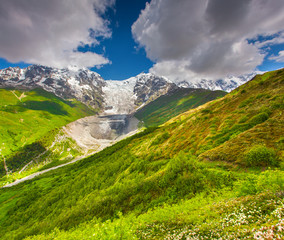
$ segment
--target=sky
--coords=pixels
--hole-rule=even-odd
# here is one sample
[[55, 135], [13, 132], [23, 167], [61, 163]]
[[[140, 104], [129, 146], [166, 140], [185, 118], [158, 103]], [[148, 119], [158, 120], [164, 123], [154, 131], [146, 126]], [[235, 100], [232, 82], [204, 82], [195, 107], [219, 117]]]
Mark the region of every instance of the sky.
[[203, 79], [217, 80], [232, 76], [240, 76], [257, 71], [266, 71], [284, 68], [284, 0], [139, 0], [1, 0], [0, 5], [0, 69], [12, 66], [26, 67], [31, 64], [39, 64], [53, 67], [64, 68], [70, 66], [86, 67], [100, 74], [104, 79], [121, 80], [137, 75], [142, 72], [149, 72], [166, 77], [175, 82], [184, 81], [199, 81]]

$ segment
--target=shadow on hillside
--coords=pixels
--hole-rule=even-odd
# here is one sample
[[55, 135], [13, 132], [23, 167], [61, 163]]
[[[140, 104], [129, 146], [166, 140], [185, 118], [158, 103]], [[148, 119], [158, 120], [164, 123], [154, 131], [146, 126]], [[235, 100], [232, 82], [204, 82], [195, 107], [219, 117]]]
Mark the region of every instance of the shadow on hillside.
[[57, 115], [68, 115], [68, 112], [64, 110], [62, 106], [59, 104], [54, 102], [48, 101], [26, 101], [24, 104], [24, 108], [32, 110], [37, 110], [46, 111], [52, 114]]
[[[7, 167], [10, 171], [14, 172], [21, 169], [22, 168], [33, 159], [34, 159], [38, 161], [41, 159], [37, 159], [38, 156], [46, 151], [45, 147], [40, 143], [39, 142], [35, 142], [33, 143], [25, 146], [18, 150], [16, 153], [12, 154], [6, 158], [6, 163]], [[1, 177], [5, 176], [6, 172], [3, 163], [0, 167], [0, 177]]]
[[0, 107], [0, 111], [11, 112], [11, 113], [24, 112], [28, 110], [32, 110], [45, 111], [51, 113], [49, 114], [58, 115], [68, 115], [68, 112], [59, 104], [54, 102], [48, 101], [25, 101], [27, 102], [16, 104], [18, 105], [11, 105]]

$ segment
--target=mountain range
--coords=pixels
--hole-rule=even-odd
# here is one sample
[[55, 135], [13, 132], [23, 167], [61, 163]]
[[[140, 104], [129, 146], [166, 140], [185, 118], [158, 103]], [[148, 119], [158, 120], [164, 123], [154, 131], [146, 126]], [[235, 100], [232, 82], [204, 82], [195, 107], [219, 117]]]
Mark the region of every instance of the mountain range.
[[109, 113], [129, 113], [134, 112], [135, 108], [145, 103], [151, 99], [156, 98], [161, 95], [178, 86], [170, 82], [165, 78], [156, 76], [152, 74], [141, 74], [135, 77], [122, 81], [105, 81], [100, 75], [85, 68], [80, 68], [72, 67], [64, 69], [60, 69], [37, 65], [32, 65], [23, 69], [17, 67], [0, 70], [0, 88], [11, 87], [25, 89], [33, 89], [39, 87], [64, 99], [72, 99], [74, 98], [83, 103], [96, 109], [105, 110]]
[[[284, 68], [257, 76], [231, 92], [200, 105], [195, 105], [198, 101], [202, 102], [200, 96], [206, 97], [212, 94], [203, 90], [196, 95], [191, 95], [199, 91], [179, 89], [172, 90], [143, 106], [133, 114], [138, 114], [149, 127], [75, 163], [42, 174], [34, 178], [16, 185], [0, 189], [0, 239], [27, 239], [31, 240], [58, 239], [211, 239], [283, 239], [283, 211], [284, 170], [283, 107]], [[21, 98], [22, 105], [10, 89], [4, 89], [8, 102], [10, 97], [18, 105], [7, 105], [8, 113], [18, 115], [20, 109], [31, 105], [24, 105], [25, 97]], [[172, 112], [168, 115], [172, 106], [184, 106], [183, 112]], [[46, 146], [38, 142], [38, 147], [26, 149], [23, 155]], [[60, 151], [71, 149], [71, 145], [67, 143], [61, 145]], [[102, 118], [115, 116], [103, 112]], [[102, 111], [113, 111], [117, 109], [106, 108]], [[31, 91], [30, 97], [39, 96]], [[161, 122], [155, 122], [159, 118], [163, 118]], [[71, 105], [65, 99], [64, 104]], [[46, 137], [45, 142], [51, 141]]]
[[74, 98], [83, 103], [97, 109], [104, 109], [107, 114], [128, 113], [134, 112], [136, 108], [141, 106], [174, 89], [181, 88], [199, 88], [213, 90], [221, 90], [229, 92], [252, 78], [256, 74], [254, 73], [245, 77], [229, 77], [223, 80], [211, 81], [213, 80], [202, 80], [198, 82], [185, 81], [177, 83], [172, 82], [166, 78], [149, 73], [142, 73], [134, 77], [121, 81], [105, 80], [97, 73], [85, 68], [71, 67], [63, 69], [54, 68], [38, 65], [32, 65], [23, 69], [16, 67], [10, 67], [6, 69], [0, 70], [0, 87], [11, 87], [33, 89], [39, 87], [60, 97], [66, 99], [70, 99]]

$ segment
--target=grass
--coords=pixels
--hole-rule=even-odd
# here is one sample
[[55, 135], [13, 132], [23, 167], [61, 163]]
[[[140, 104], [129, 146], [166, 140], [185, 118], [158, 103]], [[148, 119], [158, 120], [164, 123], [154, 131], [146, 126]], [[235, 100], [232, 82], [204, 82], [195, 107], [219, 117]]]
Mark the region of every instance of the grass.
[[97, 113], [96, 111], [74, 100], [67, 101], [57, 97], [53, 94], [40, 89], [26, 91], [9, 89], [0, 89], [1, 100], [0, 101], [0, 141], [0, 164], [1, 162], [0, 173], [3, 177], [6, 173], [3, 163], [5, 158], [9, 172], [15, 172], [37, 155], [45, 151], [48, 144], [55, 140], [54, 139], [60, 128], [68, 123], [80, 118]]
[[[157, 127], [147, 129], [143, 132], [121, 141], [110, 147], [83, 160], [40, 176], [34, 179], [7, 189], [0, 189], [0, 207], [1, 239], [82, 239], [86, 238], [101, 239], [183, 239], [189, 237], [199, 239], [238, 239], [251, 239], [262, 236], [283, 238], [283, 194], [284, 189], [283, 166], [283, 118], [281, 101], [283, 101], [283, 81], [284, 69], [275, 72], [256, 77], [250, 82], [222, 98], [186, 112]], [[278, 168], [271, 164], [258, 163], [258, 154], [249, 154], [256, 144], [265, 147], [264, 153], [272, 151], [277, 163]], [[249, 104], [239, 109], [240, 102], [260, 94], [270, 94], [269, 98], [259, 96], [257, 104]], [[246, 156], [253, 160], [254, 164], [247, 164]]]
[[118, 214], [117, 218], [111, 221], [102, 222], [98, 219], [94, 219], [87, 223], [82, 224], [73, 229], [66, 231], [55, 229], [51, 234], [44, 234], [33, 237], [28, 237], [29, 240], [46, 239], [82, 239], [86, 238], [93, 239], [184, 239], [188, 238], [195, 239], [258, 239], [259, 237], [274, 238], [279, 238], [283, 237], [282, 229], [284, 225], [283, 218], [283, 198], [271, 193], [264, 193], [242, 197], [235, 197], [231, 192], [223, 191], [208, 195], [201, 194], [189, 200], [182, 201], [178, 204], [166, 205], [154, 209], [138, 216], [132, 214], [128, 215]]
[[149, 127], [150, 126], [156, 126], [160, 125], [164, 123], [173, 117], [178, 115], [190, 109], [195, 108], [207, 102], [221, 97], [225, 95], [226, 93], [222, 91], [213, 91], [201, 89], [191, 89], [181, 88], [183, 89], [178, 89], [160, 97], [157, 99], [151, 102], [136, 112], [135, 115], [139, 120], [143, 121], [145, 126]]

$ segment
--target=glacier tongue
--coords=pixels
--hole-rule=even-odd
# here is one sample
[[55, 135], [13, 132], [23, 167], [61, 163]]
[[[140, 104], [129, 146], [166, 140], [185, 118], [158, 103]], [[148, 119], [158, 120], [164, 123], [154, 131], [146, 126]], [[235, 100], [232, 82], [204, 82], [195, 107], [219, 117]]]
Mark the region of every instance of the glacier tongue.
[[122, 81], [110, 80], [105, 81], [106, 84], [102, 87], [102, 91], [104, 95], [104, 114], [130, 114], [134, 112], [137, 108], [146, 103], [157, 98], [162, 95], [177, 87], [174, 83], [163, 77], [160, 77], [150, 73], [142, 73], [134, 77], [130, 78]]
[[119, 81], [111, 80], [106, 81], [106, 84], [102, 89], [104, 96], [105, 109], [104, 112], [106, 114], [130, 114], [134, 111], [136, 107], [135, 105], [135, 101], [137, 97], [134, 93], [134, 88], [136, 84], [136, 80], [135, 78], [131, 78], [123, 81]]

